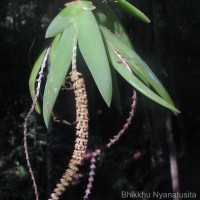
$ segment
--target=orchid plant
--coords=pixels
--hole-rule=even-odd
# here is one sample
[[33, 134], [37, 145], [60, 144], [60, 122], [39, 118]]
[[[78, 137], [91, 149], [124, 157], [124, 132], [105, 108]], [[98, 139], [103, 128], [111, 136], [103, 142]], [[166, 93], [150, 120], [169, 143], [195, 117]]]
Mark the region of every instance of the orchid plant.
[[[159, 80], [143, 60], [139, 56], [136, 52], [124, 28], [112, 10], [112, 6], [117, 6], [145, 23], [151, 22], [145, 15], [132, 5], [125, 0], [105, 1], [94, 0], [92, 1], [76, 0], [65, 4], [64, 8], [53, 20], [50, 24], [46, 32], [46, 38], [52, 38], [51, 42], [49, 43], [39, 56], [34, 65], [29, 81], [30, 91], [33, 101], [31, 109], [25, 120], [24, 131], [24, 143], [28, 167], [34, 184], [36, 199], [38, 199], [37, 185], [36, 185], [29, 160], [27, 145], [27, 121], [34, 108], [39, 114], [43, 113], [43, 118], [48, 129], [48, 127], [59, 92], [65, 83], [66, 77], [70, 78], [76, 101], [76, 135], [75, 148], [69, 166], [52, 193], [50, 199], [54, 200], [58, 200], [60, 195], [65, 191], [65, 189], [70, 183], [74, 174], [78, 171], [78, 168], [81, 164], [87, 148], [88, 136], [88, 123], [89, 119], [87, 91], [87, 86], [84, 80], [84, 74], [80, 73], [79, 69], [82, 66], [77, 66], [78, 53], [81, 53], [88, 68], [99, 91], [107, 106], [110, 106], [112, 100], [119, 108], [120, 94], [116, 77], [116, 71], [135, 89], [150, 99], [178, 114], [179, 110], [175, 107], [171, 98]], [[43, 96], [43, 112], [37, 100], [40, 92], [41, 82], [46, 64], [47, 58], [51, 65], [48, 73]], [[106, 145], [106, 149], [116, 142], [131, 122], [135, 108], [136, 92], [134, 92], [132, 109], [125, 125], [119, 134]], [[94, 172], [94, 167], [91, 167], [90, 179], [85, 197], [87, 199], [92, 185]], [[100, 153], [99, 149], [93, 158], [91, 166], [94, 166], [95, 157]]]

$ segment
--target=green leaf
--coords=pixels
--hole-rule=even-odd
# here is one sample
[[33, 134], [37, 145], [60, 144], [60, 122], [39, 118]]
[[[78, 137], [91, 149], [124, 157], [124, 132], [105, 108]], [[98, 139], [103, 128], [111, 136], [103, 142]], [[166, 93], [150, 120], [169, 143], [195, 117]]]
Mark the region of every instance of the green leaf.
[[[29, 79], [29, 88], [32, 99], [33, 100], [36, 94], [36, 79], [37, 77], [43, 62], [47, 48], [45, 48], [39, 56], [34, 65]], [[35, 109], [39, 115], [40, 113], [41, 115], [41, 110], [39, 105], [37, 101], [35, 108]]]
[[60, 33], [61, 33], [75, 22], [76, 18], [85, 10], [92, 10], [95, 8], [92, 3], [93, 2], [87, 1], [75, 1], [65, 4], [67, 7], [62, 10], [53, 20], [50, 24], [46, 32], [46, 36], [45, 37], [47, 38], [55, 36]]
[[129, 48], [125, 45], [113, 34], [108, 30], [105, 28], [101, 26], [101, 29], [107, 43], [107, 44], [117, 50], [126, 60], [129, 64], [131, 68], [136, 75], [143, 80], [144, 79], [149, 82], [149, 83], [164, 100], [173, 105], [173, 102], [169, 95], [163, 86], [155, 75], [142, 59], [136, 54], [136, 52]]
[[84, 10], [94, 10], [96, 8], [91, 1], [84, 1], [86, 0], [81, 1], [77, 0], [79, 1], [73, 1], [65, 4], [65, 6], [68, 6], [76, 4], [77, 5]]
[[116, 36], [117, 37], [130, 48], [133, 48], [133, 46], [128, 35], [126, 31], [115, 14], [112, 10], [108, 5], [109, 4], [102, 3], [98, 0], [96, 0], [95, 3], [96, 6], [97, 4], [97, 8], [94, 12], [95, 16], [96, 17], [99, 24], [104, 26], [111, 30]]
[[[119, 20], [107, 4], [102, 4], [98, 3], [98, 4], [103, 12], [103, 13], [98, 10], [97, 9], [96, 14], [97, 20], [98, 20], [100, 25], [106, 26], [117, 38], [129, 48], [133, 50], [134, 50], [133, 46], [129, 38], [129, 37], [126, 32]], [[140, 79], [149, 87], [149, 83], [146, 80], [142, 75], [139, 75]], [[138, 72], [137, 72], [138, 74], [140, 73]]]
[[47, 79], [47, 81], [45, 87], [43, 102], [43, 115], [46, 126], [48, 127], [49, 122], [53, 108], [55, 103], [61, 87], [68, 71], [71, 63], [72, 56], [72, 52], [74, 39], [76, 36], [76, 31], [74, 27], [75, 26], [70, 26], [69, 28], [64, 31], [61, 38], [57, 48], [55, 54]]
[[140, 20], [146, 23], [150, 23], [150, 21], [148, 17], [143, 14], [145, 13], [143, 13], [138, 9], [134, 6], [125, 0], [117, 0], [116, 4], [120, 6], [122, 9], [135, 17]]
[[46, 32], [46, 36], [45, 37], [47, 38], [55, 36], [60, 33], [61, 33], [66, 29], [73, 24], [76, 18], [83, 10], [78, 4], [72, 4], [62, 10], [53, 20], [50, 24]]
[[[111, 31], [106, 28], [105, 28], [101, 26], [100, 27], [100, 28], [102, 32], [102, 34], [108, 46], [109, 43], [111, 45], [125, 57], [126, 53], [125, 53], [124, 49], [129, 51], [131, 49], [129, 48], [113, 34], [112, 35]], [[133, 67], [132, 69], [137, 76], [149, 87], [149, 83], [148, 82], [142, 73], [141, 69], [135, 68]]]
[[121, 64], [117, 62], [118, 58], [116, 54], [114, 52], [112, 48], [109, 45], [107, 49], [110, 57], [110, 60], [115, 69], [118, 71], [121, 76], [135, 88], [143, 94], [152, 100], [165, 107], [171, 110], [176, 113], [180, 113], [180, 111], [176, 109], [173, 105], [167, 102], [155, 93], [152, 91], [146, 86], [123, 65], [125, 64], [121, 63]]
[[112, 95], [112, 85], [111, 74], [109, 65], [104, 45], [100, 31], [96, 20], [92, 12], [88, 10], [84, 12], [77, 18], [76, 25], [78, 32], [78, 42], [80, 50], [87, 65], [101, 94], [107, 105], [110, 106]]
[[53, 59], [54, 59], [57, 48], [60, 41], [61, 35], [62, 34], [58, 34], [56, 37], [55, 36], [51, 45], [50, 54], [50, 61], [52, 64]]

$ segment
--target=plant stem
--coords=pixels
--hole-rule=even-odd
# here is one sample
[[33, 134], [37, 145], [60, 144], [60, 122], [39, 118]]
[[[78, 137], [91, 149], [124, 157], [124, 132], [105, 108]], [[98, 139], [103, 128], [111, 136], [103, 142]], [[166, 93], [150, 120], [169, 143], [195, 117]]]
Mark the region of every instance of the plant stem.
[[33, 171], [31, 165], [29, 156], [27, 140], [27, 134], [28, 120], [30, 117], [35, 108], [37, 100], [39, 96], [41, 86], [41, 82], [43, 77], [44, 70], [46, 66], [46, 62], [50, 51], [50, 47], [49, 47], [46, 52], [46, 54], [43, 61], [41, 69], [39, 73], [39, 77], [37, 81], [38, 82], [36, 92], [36, 94], [34, 98], [33, 102], [29, 111], [26, 117], [25, 116], [24, 129], [24, 139], [23, 137], [24, 145], [24, 150], [26, 158], [27, 166], [29, 170], [29, 172], [31, 176], [32, 181], [34, 190], [35, 192], [35, 196], [36, 200], [39, 200], [38, 190], [36, 182]]

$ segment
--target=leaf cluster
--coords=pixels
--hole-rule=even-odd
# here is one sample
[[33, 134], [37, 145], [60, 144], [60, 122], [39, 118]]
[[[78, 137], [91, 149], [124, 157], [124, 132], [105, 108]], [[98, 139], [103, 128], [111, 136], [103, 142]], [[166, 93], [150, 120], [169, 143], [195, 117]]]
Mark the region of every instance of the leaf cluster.
[[[46, 126], [48, 127], [49, 120], [61, 87], [68, 73], [71, 64], [73, 44], [74, 39], [78, 39], [78, 46], [82, 55], [105, 102], [109, 106], [110, 106], [112, 99], [119, 108], [120, 106], [120, 94], [117, 83], [115, 72], [116, 71], [132, 86], [146, 96], [152, 100], [171, 110], [175, 113], [179, 113], [179, 109], [176, 109], [171, 98], [159, 80], [147, 65], [134, 50], [129, 38], [120, 22], [109, 6], [98, 1], [74, 1], [70, 3], [67, 3], [65, 8], [53, 19], [48, 28], [46, 34], [46, 38], [55, 37], [50, 45], [51, 49], [50, 58], [51, 66], [45, 87], [43, 102], [43, 114]], [[46, 48], [44, 50], [36, 62], [31, 75], [30, 82], [30, 89], [32, 97], [35, 95], [35, 84], [36, 78], [46, 51]], [[132, 5], [125, 1], [117, 1], [116, 4], [143, 21], [149, 22], [147, 17]], [[38, 104], [36, 109], [39, 113], [40, 111]]]

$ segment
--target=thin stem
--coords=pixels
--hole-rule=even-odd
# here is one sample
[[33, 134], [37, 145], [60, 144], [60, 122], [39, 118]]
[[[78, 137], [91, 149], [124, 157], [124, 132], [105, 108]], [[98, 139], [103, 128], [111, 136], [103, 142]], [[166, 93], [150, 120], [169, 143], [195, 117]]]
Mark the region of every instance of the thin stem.
[[33, 171], [31, 165], [29, 156], [27, 140], [27, 134], [28, 120], [30, 117], [35, 108], [37, 100], [39, 96], [41, 86], [41, 82], [43, 77], [44, 70], [46, 66], [46, 62], [50, 51], [50, 47], [49, 47], [46, 52], [46, 54], [43, 61], [41, 69], [39, 73], [39, 77], [37, 81], [38, 82], [36, 92], [36, 94], [33, 100], [33, 102], [29, 111], [25, 119], [24, 126], [24, 139], [23, 137], [24, 145], [24, 150], [26, 158], [27, 166], [29, 170], [29, 172], [31, 176], [32, 181], [34, 190], [35, 192], [35, 196], [36, 200], [39, 200], [38, 190], [36, 182]]
[[[119, 131], [117, 135], [115, 135], [112, 139], [111, 138], [107, 144], [106, 144], [104, 149], [109, 149], [112, 145], [116, 143], [125, 132], [128, 128], [131, 123], [133, 117], [135, 112], [137, 98], [137, 94], [135, 90], [133, 90], [133, 94], [132, 99], [133, 101], [131, 107], [131, 111], [129, 113], [129, 117], [126, 119], [126, 123], [122, 126], [124, 127]], [[92, 155], [90, 163], [90, 170], [87, 187], [85, 191], [85, 193], [84, 200], [88, 200], [91, 192], [92, 186], [93, 188], [93, 184], [95, 173], [96, 165], [96, 161], [102, 150], [98, 149], [96, 149], [92, 154]]]
[[96, 160], [99, 155], [100, 155], [101, 151], [102, 150], [98, 149], [93, 152], [92, 153], [91, 161], [90, 166], [90, 171], [88, 180], [87, 189], [86, 188], [85, 193], [84, 200], [87, 200], [88, 199], [91, 192], [92, 186], [93, 188], [93, 183], [95, 174], [96, 164]]
[[131, 106], [131, 110], [129, 114], [129, 116], [126, 121], [126, 122], [123, 126], [123, 128], [119, 131], [117, 135], [116, 135], [111, 139], [110, 139], [109, 143], [106, 144], [106, 148], [109, 148], [119, 140], [120, 138], [128, 128], [131, 123], [132, 118], [133, 118], [136, 106], [137, 94], [135, 90], [133, 90], [133, 94], [132, 99], [133, 101]]

